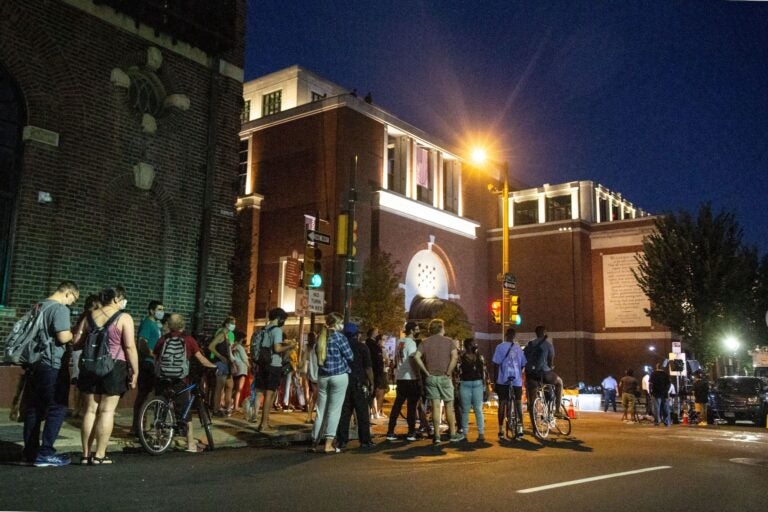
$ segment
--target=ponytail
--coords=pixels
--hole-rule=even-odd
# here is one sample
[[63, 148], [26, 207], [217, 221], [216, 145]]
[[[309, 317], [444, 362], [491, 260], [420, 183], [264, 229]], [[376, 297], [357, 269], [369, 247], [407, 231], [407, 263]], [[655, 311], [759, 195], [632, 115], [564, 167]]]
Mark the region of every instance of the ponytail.
[[324, 365], [327, 355], [328, 327], [323, 326], [317, 340], [316, 349], [319, 365], [322, 366]]

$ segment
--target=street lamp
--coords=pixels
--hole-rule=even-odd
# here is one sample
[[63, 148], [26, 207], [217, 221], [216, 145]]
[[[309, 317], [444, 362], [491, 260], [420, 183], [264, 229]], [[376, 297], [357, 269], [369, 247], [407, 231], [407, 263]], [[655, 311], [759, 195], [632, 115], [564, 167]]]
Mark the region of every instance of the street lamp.
[[[509, 166], [508, 162], [491, 162], [500, 167], [503, 177], [503, 188], [500, 192], [502, 199], [502, 283], [509, 273], [509, 186], [508, 182]], [[501, 332], [502, 340], [504, 342], [509, 311], [509, 295], [507, 290], [503, 285], [502, 289]], [[472, 161], [479, 166], [483, 166], [488, 160], [486, 151], [482, 148], [474, 148], [471, 154]], [[489, 186], [489, 190], [493, 192], [499, 193], [494, 187]]]
[[740, 346], [740, 341], [736, 337], [731, 335], [732, 336], [727, 336], [724, 340], [724, 345], [730, 352], [735, 353]]

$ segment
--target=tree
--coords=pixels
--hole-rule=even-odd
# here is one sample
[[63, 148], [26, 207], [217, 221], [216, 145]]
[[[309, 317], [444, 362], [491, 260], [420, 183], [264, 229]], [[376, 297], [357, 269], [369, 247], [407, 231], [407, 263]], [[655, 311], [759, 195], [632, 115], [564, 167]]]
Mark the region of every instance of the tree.
[[686, 211], [657, 218], [655, 232], [644, 241], [642, 256], [638, 257], [638, 266], [635, 276], [641, 288], [651, 301], [651, 308], [645, 311], [652, 319], [679, 333], [698, 360], [710, 365], [721, 351], [722, 340], [729, 333], [743, 338], [754, 335], [757, 327], [755, 313], [757, 305], [756, 294], [759, 287], [758, 262], [756, 249], [742, 245], [742, 232], [733, 214], [722, 212], [714, 215], [710, 204], [703, 204], [695, 219]]
[[453, 302], [446, 301], [438, 313], [438, 318], [444, 319], [445, 329], [445, 335], [451, 338], [462, 340], [473, 336], [472, 324], [468, 321], [468, 317], [463, 309]]
[[363, 273], [361, 288], [355, 291], [352, 298], [352, 316], [359, 318], [364, 328], [377, 327], [380, 331], [397, 335], [401, 332], [405, 321], [404, 292], [399, 286], [402, 278], [396, 267], [399, 262], [393, 262], [389, 253], [378, 251], [374, 251], [366, 262]]

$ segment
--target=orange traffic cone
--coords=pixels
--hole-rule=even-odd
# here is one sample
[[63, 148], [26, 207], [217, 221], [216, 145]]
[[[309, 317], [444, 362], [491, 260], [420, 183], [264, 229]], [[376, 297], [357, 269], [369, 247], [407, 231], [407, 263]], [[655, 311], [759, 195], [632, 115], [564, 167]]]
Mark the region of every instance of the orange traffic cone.
[[571, 401], [567, 410], [567, 412], [568, 418], [573, 419], [577, 418], [576, 417], [575, 410], [573, 404], [573, 402]]
[[685, 410], [683, 415], [682, 422], [683, 425], [688, 425], [689, 423], [689, 418], [687, 410]]

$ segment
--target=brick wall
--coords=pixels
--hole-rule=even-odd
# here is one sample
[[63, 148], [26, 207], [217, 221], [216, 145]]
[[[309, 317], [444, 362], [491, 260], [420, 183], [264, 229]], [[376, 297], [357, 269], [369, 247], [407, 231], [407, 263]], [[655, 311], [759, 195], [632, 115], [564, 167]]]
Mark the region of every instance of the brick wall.
[[[111, 69], [144, 64], [147, 49], [155, 44], [64, 3], [63, 2], [3, 2], [0, 6], [0, 62], [18, 82], [26, 104], [29, 124], [59, 133], [60, 141], [58, 148], [27, 140], [24, 144], [8, 308], [18, 317], [31, 304], [48, 294], [62, 278], [76, 280], [84, 294], [118, 282], [127, 288], [129, 312], [139, 321], [149, 300], [161, 299], [169, 309], [183, 313], [191, 322], [195, 298], [206, 163], [211, 72], [209, 68], [161, 46], [163, 64], [157, 74], [169, 94], [186, 94], [191, 102], [188, 112], [172, 111], [158, 117], [156, 134], [143, 134], [140, 115], [131, 106], [128, 91], [110, 84]], [[231, 268], [235, 236], [234, 204], [237, 178], [239, 117], [242, 103], [242, 83], [215, 73], [219, 91], [211, 231], [212, 241], [208, 272], [206, 328], [213, 329], [231, 309]], [[134, 186], [133, 166], [140, 161], [154, 165], [157, 174], [151, 190], [145, 191]], [[229, 62], [242, 67], [243, 45], [222, 56]], [[48, 191], [54, 199], [50, 204], [37, 204], [37, 191]], [[10, 324], [8, 314], [0, 316], [0, 339]], [[242, 37], [245, 1], [240, 3], [239, 33]]]

